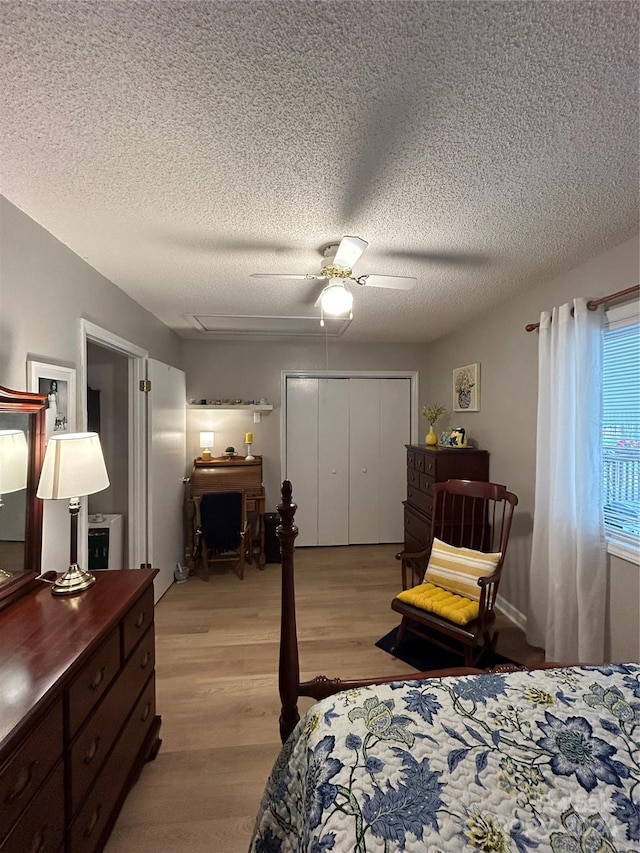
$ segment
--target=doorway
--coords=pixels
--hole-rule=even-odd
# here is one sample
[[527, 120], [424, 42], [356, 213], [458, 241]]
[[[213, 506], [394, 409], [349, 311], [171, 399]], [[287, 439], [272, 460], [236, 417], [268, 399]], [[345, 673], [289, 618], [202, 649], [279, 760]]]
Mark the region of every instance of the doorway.
[[[99, 391], [99, 432], [112, 487], [91, 497], [88, 511], [82, 520], [82, 542], [88, 542], [89, 523], [87, 516], [106, 516], [121, 515], [123, 567], [136, 567], [145, 562], [147, 552], [145, 418], [143, 395], [138, 392], [139, 384], [146, 376], [147, 351], [86, 320], [80, 319], [81, 362], [79, 374], [79, 388], [84, 426], [88, 428], [89, 388]], [[91, 413], [95, 425], [96, 411], [94, 402]]]
[[128, 502], [129, 456], [127, 451], [129, 444], [128, 426], [129, 422], [128, 399], [128, 358], [121, 353], [88, 340], [87, 345], [87, 429], [99, 434], [110, 483], [109, 488], [88, 497], [88, 536], [89, 546], [88, 569], [121, 568], [130, 565], [128, 561]]

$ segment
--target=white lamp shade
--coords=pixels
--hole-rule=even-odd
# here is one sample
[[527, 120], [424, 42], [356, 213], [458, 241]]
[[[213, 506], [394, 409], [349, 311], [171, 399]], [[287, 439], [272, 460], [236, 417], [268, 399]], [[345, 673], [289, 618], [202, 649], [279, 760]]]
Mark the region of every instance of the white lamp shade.
[[349, 290], [346, 288], [342, 279], [331, 279], [330, 284], [325, 287], [321, 295], [321, 303], [324, 313], [329, 315], [336, 316], [349, 312], [352, 307], [353, 297]]
[[95, 493], [107, 488], [109, 482], [98, 433], [70, 433], [57, 436], [51, 436], [47, 443], [43, 465], [36, 497], [47, 499], [56, 499], [73, 498]]
[[0, 495], [22, 490], [27, 487], [28, 449], [25, 433], [20, 430], [0, 430]]
[[214, 444], [214, 432], [202, 431], [204, 432], [200, 432], [200, 448], [211, 448]]

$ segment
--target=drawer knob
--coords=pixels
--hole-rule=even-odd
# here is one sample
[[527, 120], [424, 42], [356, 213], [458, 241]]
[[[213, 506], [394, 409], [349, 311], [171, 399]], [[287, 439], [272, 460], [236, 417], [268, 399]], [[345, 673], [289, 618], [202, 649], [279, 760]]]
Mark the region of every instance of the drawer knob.
[[45, 833], [48, 828], [46, 824], [42, 827], [41, 827], [33, 837], [27, 853], [42, 853], [46, 848], [45, 837]]
[[367, 468], [363, 467], [362, 469], [362, 473], [367, 473]]
[[22, 768], [19, 773], [15, 788], [5, 796], [5, 801], [7, 804], [11, 804], [17, 801], [27, 789], [33, 780], [33, 774], [35, 769], [39, 763], [37, 760], [32, 760], [29, 765]]
[[151, 702], [148, 702], [141, 717], [141, 721], [145, 723], [148, 718], [152, 707]]
[[95, 809], [92, 816], [90, 821], [86, 828], [84, 833], [84, 837], [89, 838], [92, 834], [99, 820], [102, 808], [102, 804], [98, 804]]
[[149, 662], [151, 658], [151, 653], [148, 649], [144, 654], [140, 667], [142, 668], [140, 669], [145, 669]]
[[103, 666], [95, 673], [90, 683], [90, 688], [96, 691], [104, 679], [106, 669], [107, 668]]
[[89, 765], [94, 758], [98, 750], [101, 739], [99, 736], [96, 736], [91, 743], [85, 755], [84, 763]]
[[144, 623], [145, 621], [146, 615], [144, 611], [141, 611], [138, 616], [135, 625], [136, 628], [140, 628]]

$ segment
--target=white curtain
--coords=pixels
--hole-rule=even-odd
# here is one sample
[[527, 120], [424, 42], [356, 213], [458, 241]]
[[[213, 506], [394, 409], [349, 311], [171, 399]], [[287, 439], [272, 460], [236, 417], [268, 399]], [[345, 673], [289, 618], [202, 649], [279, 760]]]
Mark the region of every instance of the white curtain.
[[580, 298], [541, 314], [539, 333], [539, 370], [536, 483], [527, 637], [529, 644], [544, 647], [547, 661], [597, 663], [604, 660], [604, 631], [606, 600], [606, 548], [603, 529], [601, 439], [602, 334], [603, 311], [588, 311], [585, 299]]

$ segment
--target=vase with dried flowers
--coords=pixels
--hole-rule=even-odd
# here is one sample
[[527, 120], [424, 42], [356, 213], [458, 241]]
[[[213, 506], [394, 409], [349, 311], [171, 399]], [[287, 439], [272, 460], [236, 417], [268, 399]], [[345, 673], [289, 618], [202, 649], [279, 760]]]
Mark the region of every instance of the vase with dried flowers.
[[421, 414], [428, 420], [430, 427], [429, 431], [425, 439], [425, 444], [429, 446], [436, 446], [438, 443], [438, 438], [433, 427], [438, 420], [447, 412], [446, 407], [438, 403], [434, 403], [424, 406], [421, 411]]

